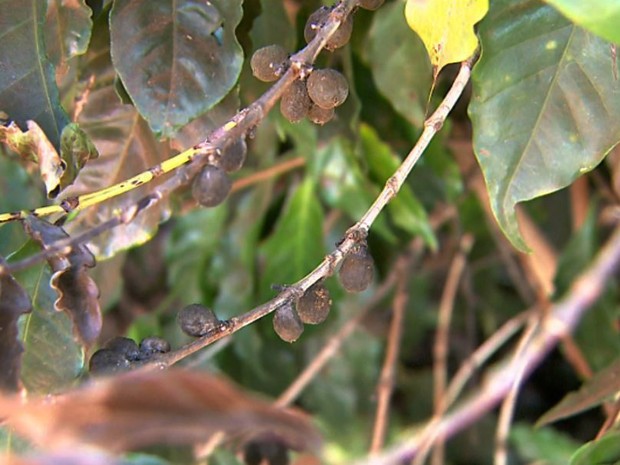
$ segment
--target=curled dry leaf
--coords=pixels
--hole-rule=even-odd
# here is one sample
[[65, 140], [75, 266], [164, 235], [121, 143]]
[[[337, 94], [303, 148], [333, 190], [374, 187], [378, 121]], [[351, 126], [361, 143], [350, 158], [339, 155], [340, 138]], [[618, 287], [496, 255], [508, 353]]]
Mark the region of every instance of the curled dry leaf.
[[[87, 345], [93, 344], [101, 332], [102, 320], [99, 302], [99, 290], [95, 282], [87, 273], [87, 269], [94, 267], [96, 263], [94, 257], [85, 245], [77, 245], [65, 254], [59, 254], [51, 257], [48, 261], [53, 272], [50, 282], [51, 287], [57, 292], [58, 297], [54, 303], [54, 308], [58, 311], [65, 311], [72, 319], [76, 336], [83, 343]], [[55, 242], [70, 237], [62, 228], [35, 217], [31, 216], [24, 221], [24, 226], [28, 234], [45, 248]]]
[[228, 382], [209, 374], [170, 369], [162, 372], [138, 371], [111, 377], [53, 399], [41, 398], [24, 401], [0, 395], [0, 417], [7, 418], [7, 423], [28, 439], [46, 448], [65, 450], [85, 445], [95, 445], [112, 452], [119, 452], [157, 444], [190, 444], [204, 441], [211, 434], [222, 432], [229, 438], [244, 441], [266, 434], [276, 435], [290, 448], [298, 450], [316, 450], [320, 445], [320, 437], [307, 419], [299, 413], [278, 408], [242, 392]]
[[11, 275], [0, 275], [0, 389], [10, 391], [17, 391], [21, 388], [20, 377], [21, 357], [24, 349], [19, 337], [19, 332], [17, 324], [20, 315], [31, 312], [32, 306], [28, 294]]

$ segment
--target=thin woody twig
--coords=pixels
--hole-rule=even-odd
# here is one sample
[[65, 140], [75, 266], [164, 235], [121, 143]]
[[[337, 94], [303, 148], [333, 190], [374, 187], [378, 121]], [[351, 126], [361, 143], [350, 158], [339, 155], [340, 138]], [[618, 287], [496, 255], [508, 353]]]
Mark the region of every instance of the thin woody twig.
[[561, 300], [552, 306], [539, 326], [535, 335], [518, 358], [510, 357], [491, 373], [483, 386], [475, 395], [437, 423], [432, 432], [427, 429], [403, 441], [381, 455], [357, 462], [361, 465], [386, 465], [407, 462], [416, 457], [429, 434], [439, 438], [448, 438], [463, 430], [492, 409], [508, 394], [516, 379], [520, 376], [519, 371], [522, 367], [523, 376], [529, 375], [560, 340], [565, 335], [574, 329], [583, 315], [600, 296], [608, 280], [614, 275], [620, 262], [620, 227], [617, 227], [613, 234], [588, 268], [574, 281], [569, 290]]
[[395, 267], [398, 278], [396, 289], [396, 294], [393, 300], [393, 312], [388, 336], [386, 353], [377, 388], [377, 406], [371, 444], [369, 451], [372, 455], [378, 453], [383, 447], [388, 424], [389, 412], [389, 405], [393, 390], [394, 383], [395, 369], [399, 351], [403, 327], [403, 319], [409, 296], [407, 278], [408, 274], [402, 265]]

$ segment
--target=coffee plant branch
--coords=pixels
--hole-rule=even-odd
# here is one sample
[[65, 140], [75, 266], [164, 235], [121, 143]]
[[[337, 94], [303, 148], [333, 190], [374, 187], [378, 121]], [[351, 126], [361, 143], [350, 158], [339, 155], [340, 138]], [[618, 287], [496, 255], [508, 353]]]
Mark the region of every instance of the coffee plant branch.
[[446, 96], [432, 115], [425, 121], [423, 133], [400, 166], [387, 181], [382, 191], [363, 217], [345, 233], [344, 237], [333, 251], [311, 272], [293, 285], [285, 287], [278, 295], [269, 301], [241, 315], [222, 322], [219, 326], [201, 337], [171, 352], [159, 355], [143, 365], [152, 368], [164, 368], [181, 360], [220, 339], [230, 335], [260, 319], [285, 304], [299, 299], [313, 284], [333, 274], [340, 263], [353, 247], [366, 237], [371, 226], [383, 209], [398, 192], [418, 160], [436, 133], [440, 130], [448, 115], [458, 100], [470, 78], [471, 70], [475, 57], [462, 63], [459, 72]]
[[326, 22], [318, 28], [315, 38], [304, 48], [290, 57], [288, 68], [277, 82], [260, 97], [248, 107], [240, 111], [226, 123], [216, 130], [202, 142], [128, 179], [95, 192], [64, 199], [59, 204], [40, 207], [32, 210], [24, 210], [0, 214], [0, 224], [23, 219], [30, 215], [39, 217], [57, 214], [63, 215], [80, 211], [133, 190], [184, 166], [188, 168], [184, 174], [175, 178], [159, 191], [167, 193], [189, 182], [194, 175], [207, 163], [218, 164], [222, 148], [231, 141], [243, 136], [257, 126], [268, 113], [292, 82], [308, 73], [320, 52], [322, 51], [330, 37], [335, 33], [339, 26], [352, 12], [358, 4], [358, 0], [343, 0], [329, 14]]

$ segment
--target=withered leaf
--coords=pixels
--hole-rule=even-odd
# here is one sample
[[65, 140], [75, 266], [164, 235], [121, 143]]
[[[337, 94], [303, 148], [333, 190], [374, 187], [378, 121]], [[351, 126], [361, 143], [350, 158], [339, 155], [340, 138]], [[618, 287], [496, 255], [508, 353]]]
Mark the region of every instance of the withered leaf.
[[30, 299], [27, 293], [11, 275], [0, 275], [0, 389], [8, 391], [18, 391], [21, 386], [20, 377], [21, 359], [24, 348], [19, 338], [18, 321], [20, 316], [31, 311], [32, 307]]
[[597, 373], [583, 384], [579, 390], [567, 394], [562, 400], [543, 415], [537, 422], [537, 426], [542, 426], [576, 414], [599, 405], [614, 396], [620, 389], [620, 359], [617, 359], [610, 365]]
[[157, 444], [188, 444], [201, 442], [216, 432], [223, 432], [228, 438], [245, 441], [257, 436], [269, 434], [279, 437], [288, 447], [299, 450], [316, 450], [320, 445], [320, 436], [305, 417], [299, 413], [275, 407], [240, 391], [227, 381], [209, 374], [170, 369], [162, 372], [146, 371], [130, 372], [105, 379], [53, 399], [41, 398], [21, 402], [15, 398], [0, 396], [0, 415], [22, 435], [45, 448], [68, 449], [86, 445], [95, 445], [114, 453]]
[[[73, 247], [65, 254], [60, 253], [49, 258], [48, 262], [53, 272], [50, 282], [51, 287], [57, 292], [58, 297], [54, 303], [54, 308], [58, 311], [65, 311], [72, 319], [76, 336], [84, 345], [90, 345], [95, 342], [101, 331], [102, 320], [99, 302], [99, 290], [95, 282], [87, 273], [87, 269], [95, 266], [96, 262], [94, 257], [85, 245], [81, 244]], [[54, 225], [33, 216], [24, 219], [24, 226], [28, 234], [44, 248], [59, 240], [65, 239], [70, 236], [59, 226]]]

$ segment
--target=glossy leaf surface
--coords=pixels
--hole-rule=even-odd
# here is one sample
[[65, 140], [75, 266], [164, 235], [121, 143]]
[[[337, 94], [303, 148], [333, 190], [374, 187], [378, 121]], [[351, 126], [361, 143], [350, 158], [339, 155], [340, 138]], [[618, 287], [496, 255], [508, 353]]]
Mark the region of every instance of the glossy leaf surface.
[[474, 148], [485, 177], [493, 211], [503, 231], [516, 247], [523, 250], [527, 248], [518, 228], [514, 208], [517, 203], [544, 195], [565, 187], [581, 174], [593, 169], [620, 139], [620, 88], [613, 76], [609, 45], [586, 31], [571, 24], [551, 7], [534, 1], [522, 0], [518, 2], [500, 0], [493, 3], [490, 13], [480, 27], [484, 53], [473, 74], [474, 89], [470, 111], [474, 129]]
[[4, 112], [24, 129], [28, 120], [34, 120], [43, 130], [53, 145], [58, 149], [62, 130], [68, 122], [67, 116], [61, 107], [52, 64], [47, 60], [43, 35], [43, 27], [46, 11], [46, 2], [35, 0], [0, 0], [0, 43], [0, 61], [2, 68], [0, 75], [0, 110]]
[[618, 26], [620, 23], [620, 3], [613, 0], [590, 0], [586, 2], [579, 0], [544, 0], [553, 6], [576, 24], [609, 41], [620, 44], [620, 29]]
[[137, 108], [156, 133], [166, 136], [173, 134], [178, 128], [210, 109], [230, 91], [236, 82], [242, 65], [242, 52], [235, 36], [235, 29], [241, 18], [241, 2], [237, 0], [216, 0], [208, 2], [193, 0], [121, 0], [114, 3], [111, 14], [110, 25], [113, 61], [126, 89]]

